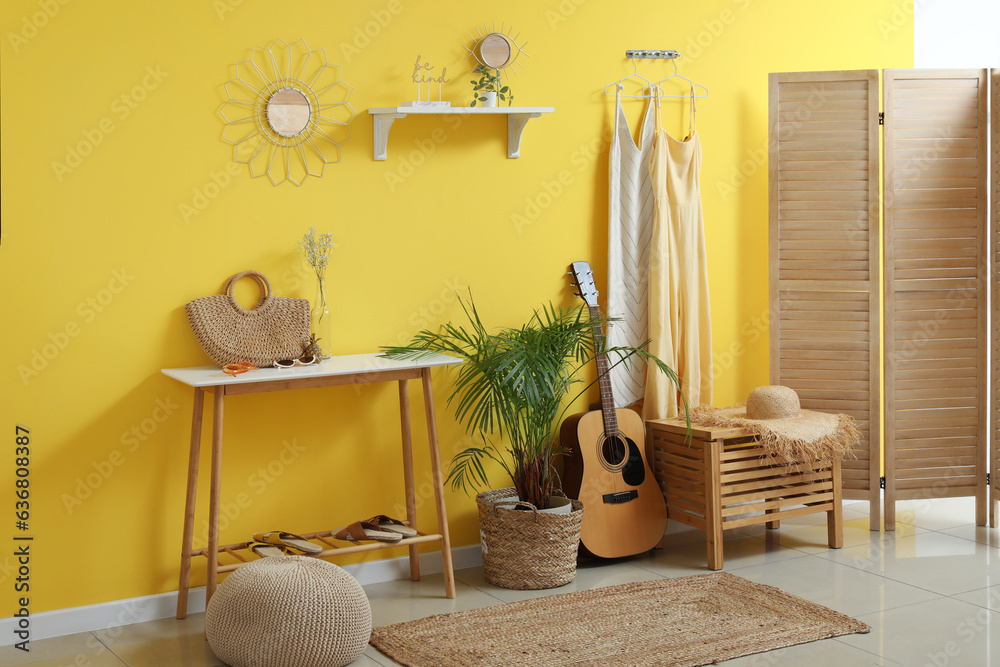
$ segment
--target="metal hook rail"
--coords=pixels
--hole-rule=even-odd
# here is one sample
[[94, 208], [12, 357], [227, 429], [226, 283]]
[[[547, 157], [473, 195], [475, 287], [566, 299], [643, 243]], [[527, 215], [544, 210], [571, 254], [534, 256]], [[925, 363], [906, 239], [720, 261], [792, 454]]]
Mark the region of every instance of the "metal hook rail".
[[678, 51], [674, 50], [631, 49], [626, 50], [627, 59], [639, 58], [640, 59], [674, 59], [684, 57]]

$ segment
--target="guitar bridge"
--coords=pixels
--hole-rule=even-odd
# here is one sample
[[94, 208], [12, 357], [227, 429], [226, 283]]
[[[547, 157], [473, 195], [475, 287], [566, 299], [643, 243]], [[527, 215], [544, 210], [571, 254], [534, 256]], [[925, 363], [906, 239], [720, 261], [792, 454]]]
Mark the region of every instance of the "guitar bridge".
[[603, 495], [603, 502], [607, 504], [621, 504], [636, 499], [638, 496], [638, 491], [634, 489], [633, 490], [611, 493]]

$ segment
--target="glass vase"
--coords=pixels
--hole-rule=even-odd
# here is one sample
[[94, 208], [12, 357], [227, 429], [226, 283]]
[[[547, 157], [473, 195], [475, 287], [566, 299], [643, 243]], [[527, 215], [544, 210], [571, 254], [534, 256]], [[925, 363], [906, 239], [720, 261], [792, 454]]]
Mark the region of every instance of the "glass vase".
[[324, 278], [318, 278], [317, 295], [313, 303], [311, 311], [311, 333], [316, 336], [324, 359], [332, 357], [332, 319], [329, 309]]

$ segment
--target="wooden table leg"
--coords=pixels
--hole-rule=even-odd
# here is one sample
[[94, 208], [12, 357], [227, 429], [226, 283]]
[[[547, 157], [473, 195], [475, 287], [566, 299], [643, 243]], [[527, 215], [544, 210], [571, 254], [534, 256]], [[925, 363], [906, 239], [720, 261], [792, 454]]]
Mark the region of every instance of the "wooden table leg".
[[833, 491], [833, 509], [828, 512], [827, 520], [828, 526], [828, 541], [829, 547], [838, 549], [843, 547], [843, 508], [841, 462], [837, 460], [832, 465], [831, 472]]
[[221, 385], [214, 389], [213, 433], [212, 444], [210, 498], [208, 544], [208, 574], [206, 588], [206, 607], [216, 589], [217, 581], [219, 534], [219, 521], [221, 501], [221, 462], [224, 400], [225, 390]]
[[[412, 448], [412, 439], [408, 385], [408, 380], [398, 380], [399, 392], [400, 412], [406, 508], [406, 517], [411, 527], [417, 527], [417, 521], [415, 495], [415, 485]], [[419, 550], [418, 545], [409, 545], [409, 560], [411, 581], [420, 581]]]
[[[766, 528], [774, 530], [780, 528], [780, 520], [775, 520], [773, 521], [769, 521], [765, 523]], [[765, 510], [765, 514], [772, 514], [780, 512], [780, 508], [769, 508]]]
[[442, 555], [442, 565], [447, 598], [453, 600], [456, 596], [455, 583], [448, 525], [445, 505], [443, 479], [441, 470], [438, 437], [434, 410], [430, 369], [424, 368], [421, 374], [430, 452], [430, 456], [439, 528], [442, 539], [441, 551]]
[[724, 440], [704, 441], [704, 457], [706, 488], [706, 505], [705, 520], [706, 524], [708, 567], [712, 570], [721, 570], [723, 566], [723, 536], [721, 508], [721, 452], [723, 448]]
[[182, 541], [182, 549], [176, 619], [186, 619], [191, 567], [194, 523], [196, 500], [204, 400], [204, 390], [199, 387], [195, 389], [191, 432], [183, 534]]

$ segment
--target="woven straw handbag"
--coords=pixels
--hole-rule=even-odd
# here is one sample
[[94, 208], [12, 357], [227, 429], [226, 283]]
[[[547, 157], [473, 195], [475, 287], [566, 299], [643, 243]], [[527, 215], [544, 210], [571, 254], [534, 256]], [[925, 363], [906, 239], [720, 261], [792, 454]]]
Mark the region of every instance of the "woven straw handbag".
[[[227, 280], [222, 294], [195, 299], [185, 305], [189, 323], [201, 347], [216, 364], [223, 365], [246, 360], [258, 366], [271, 366], [274, 361], [299, 357], [308, 343], [310, 326], [309, 300], [273, 296], [271, 284], [263, 274], [250, 270], [235, 274]], [[254, 278], [261, 290], [260, 300], [252, 310], [243, 309], [233, 297], [233, 287], [243, 277]]]
[[[497, 586], [520, 590], [555, 588], [568, 583], [575, 578], [584, 504], [577, 500], [572, 500], [572, 511], [567, 514], [539, 513], [532, 504], [517, 500], [517, 493], [513, 487], [478, 493], [477, 498], [481, 532], [484, 574], [487, 581]], [[526, 509], [516, 509], [517, 505]]]

